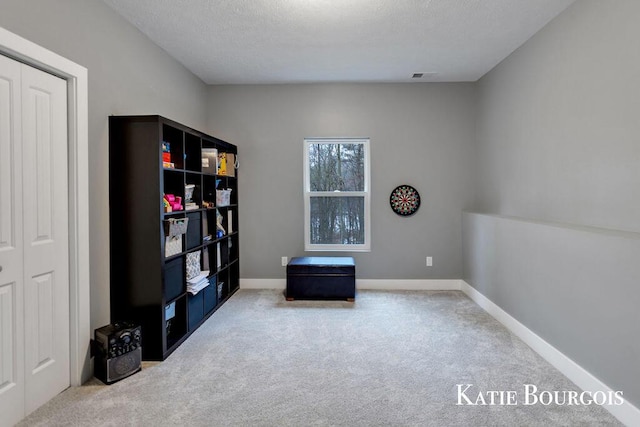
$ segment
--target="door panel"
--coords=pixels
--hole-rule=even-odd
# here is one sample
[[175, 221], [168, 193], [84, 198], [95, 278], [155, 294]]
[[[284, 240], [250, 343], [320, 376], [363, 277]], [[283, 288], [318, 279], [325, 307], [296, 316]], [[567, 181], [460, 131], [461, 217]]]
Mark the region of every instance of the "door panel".
[[[14, 114], [16, 91], [20, 89], [15, 87], [16, 82], [13, 78], [19, 78], [19, 69], [16, 65], [12, 71], [5, 63], [6, 58], [0, 57], [0, 64], [2, 71], [0, 75], [0, 200], [12, 202], [0, 204], [0, 250], [4, 248], [12, 248], [15, 244], [15, 231], [14, 227], [15, 213], [15, 196], [14, 192], [15, 184], [14, 154], [15, 146], [14, 135], [15, 119]], [[13, 71], [14, 76], [9, 75]]]
[[16, 313], [15, 306], [16, 282], [6, 283], [0, 286], [0, 385], [0, 395], [4, 393], [9, 393], [12, 388], [15, 388], [18, 381], [16, 369], [16, 342], [17, 334], [15, 320]]
[[26, 410], [27, 414], [69, 386], [69, 310], [67, 152], [66, 81], [27, 66], [22, 66], [22, 172], [24, 257], [25, 313]]
[[24, 415], [25, 406], [24, 367], [23, 251], [22, 236], [22, 186], [21, 165], [22, 161], [21, 144], [21, 96], [20, 77], [22, 64], [0, 55], [0, 269], [0, 414], [11, 425], [20, 420]]
[[34, 312], [35, 318], [33, 324], [35, 327], [32, 333], [34, 339], [29, 342], [25, 343], [27, 354], [32, 354], [33, 356], [30, 361], [32, 365], [27, 367], [32, 375], [50, 365], [55, 359], [54, 344], [53, 340], [55, 331], [53, 329], [55, 322], [53, 302], [53, 298], [55, 286], [52, 273], [50, 272], [33, 278], [32, 286], [28, 286], [27, 289], [30, 293], [25, 294], [26, 301], [31, 301], [31, 306], [35, 308]]
[[30, 107], [35, 107], [35, 134], [25, 134], [33, 137], [34, 146], [28, 148], [34, 149], [35, 158], [25, 158], [25, 166], [36, 166], [30, 172], [28, 168], [24, 169], [26, 173], [35, 175], [35, 197], [32, 202], [35, 202], [34, 216], [30, 217], [36, 222], [24, 225], [32, 227], [33, 233], [31, 233], [32, 243], [39, 242], [50, 242], [52, 238], [51, 234], [53, 217], [52, 204], [52, 166], [51, 162], [52, 146], [52, 124], [51, 109], [53, 100], [51, 94], [30, 86], [27, 95], [33, 103]]

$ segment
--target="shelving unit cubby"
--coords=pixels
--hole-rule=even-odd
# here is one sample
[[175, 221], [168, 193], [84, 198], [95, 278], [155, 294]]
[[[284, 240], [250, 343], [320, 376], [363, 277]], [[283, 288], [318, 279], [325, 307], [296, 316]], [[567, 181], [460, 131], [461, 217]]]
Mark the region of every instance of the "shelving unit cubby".
[[[236, 146], [160, 116], [113, 116], [109, 118], [110, 162], [110, 234], [111, 320], [136, 322], [142, 326], [143, 360], [164, 360], [229, 298], [239, 287], [239, 247], [237, 170], [224, 176], [211, 172], [211, 168], [202, 168], [203, 149], [213, 149], [238, 156]], [[209, 270], [207, 279], [210, 284], [193, 296], [187, 289], [187, 255], [200, 252], [200, 270]], [[187, 229], [177, 242], [177, 250], [170, 252], [166, 246], [165, 222], [171, 219], [188, 219]], [[216, 203], [216, 190], [231, 189], [230, 204], [225, 206], [204, 207], [203, 202]], [[167, 213], [163, 200], [165, 194], [171, 194], [182, 199], [183, 209]], [[185, 187], [188, 183], [194, 185], [192, 202], [197, 204], [197, 209], [185, 210]], [[163, 147], [167, 142], [170, 148], [171, 167], [165, 167], [163, 160]], [[220, 213], [225, 234], [216, 236], [216, 212]], [[227, 164], [228, 170], [235, 166]]]

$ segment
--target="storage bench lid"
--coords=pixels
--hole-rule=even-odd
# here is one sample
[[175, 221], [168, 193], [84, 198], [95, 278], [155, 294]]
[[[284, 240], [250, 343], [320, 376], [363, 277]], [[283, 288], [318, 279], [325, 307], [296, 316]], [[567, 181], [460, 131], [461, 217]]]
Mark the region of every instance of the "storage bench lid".
[[287, 267], [287, 274], [290, 275], [342, 275], [355, 276], [355, 260], [351, 257], [296, 257], [291, 259]]
[[295, 257], [290, 260], [288, 266], [324, 266], [328, 267], [337, 266], [355, 266], [355, 260], [351, 257]]

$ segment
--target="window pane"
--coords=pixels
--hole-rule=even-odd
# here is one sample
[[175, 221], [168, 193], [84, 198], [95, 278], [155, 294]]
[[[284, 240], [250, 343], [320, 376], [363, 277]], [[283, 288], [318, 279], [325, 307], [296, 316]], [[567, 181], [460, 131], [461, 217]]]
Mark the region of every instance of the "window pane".
[[364, 144], [330, 144], [309, 144], [309, 167], [310, 191], [364, 191], [365, 185], [364, 150]]
[[364, 197], [358, 196], [354, 197], [310, 197], [310, 236], [311, 244], [364, 244], [365, 230], [364, 218], [365, 220]]

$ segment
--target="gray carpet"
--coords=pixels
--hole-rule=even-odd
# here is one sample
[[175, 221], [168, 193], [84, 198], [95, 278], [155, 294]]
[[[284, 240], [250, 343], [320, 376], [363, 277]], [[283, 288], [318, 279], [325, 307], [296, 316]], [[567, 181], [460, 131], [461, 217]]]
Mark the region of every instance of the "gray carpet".
[[[82, 426], [426, 426], [585, 426], [620, 425], [615, 418], [599, 406], [524, 405], [523, 384], [534, 384], [541, 390], [580, 390], [566, 378], [460, 292], [358, 292], [356, 303], [285, 301], [281, 292], [242, 290], [235, 295], [163, 363], [147, 363], [141, 372], [108, 387], [95, 380], [84, 386], [69, 389], [25, 419], [20, 425], [29, 426], [77, 425]], [[475, 384], [466, 394], [475, 401], [479, 390], [517, 390], [518, 406], [458, 406], [456, 384]]]

